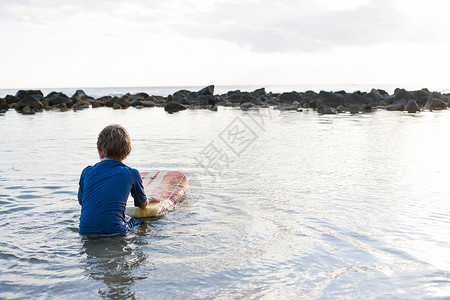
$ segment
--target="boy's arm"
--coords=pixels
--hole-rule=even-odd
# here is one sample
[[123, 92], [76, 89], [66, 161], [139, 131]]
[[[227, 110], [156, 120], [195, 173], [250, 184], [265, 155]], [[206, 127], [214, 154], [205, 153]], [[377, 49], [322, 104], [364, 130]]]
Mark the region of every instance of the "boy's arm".
[[147, 199], [142, 182], [142, 180], [138, 171], [134, 169], [132, 169], [133, 176], [132, 177], [133, 180], [132, 185], [131, 194], [134, 199], [134, 205], [137, 207], [141, 208], [145, 208], [146, 207], [148, 203]]
[[84, 173], [83, 171], [81, 177], [80, 175], [79, 186], [78, 193], [77, 195], [79, 204], [82, 205], [82, 193], [83, 177], [83, 173]]
[[78, 201], [81, 206], [82, 204], [82, 197], [81, 199], [82, 192], [82, 188], [80, 184], [78, 191]]

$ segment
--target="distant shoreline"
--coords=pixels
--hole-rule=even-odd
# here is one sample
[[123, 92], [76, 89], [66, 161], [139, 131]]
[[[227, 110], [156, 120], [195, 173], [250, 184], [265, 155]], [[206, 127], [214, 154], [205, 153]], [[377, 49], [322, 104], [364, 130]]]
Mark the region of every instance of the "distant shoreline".
[[425, 110], [433, 111], [447, 109], [450, 105], [450, 93], [437, 92], [426, 89], [410, 90], [397, 88], [391, 93], [381, 89], [372, 88], [370, 92], [362, 91], [349, 92], [343, 91], [330, 91], [322, 90], [318, 92], [311, 90], [275, 92], [267, 92], [265, 88], [258, 88], [252, 91], [230, 90], [220, 93], [216, 93], [214, 84], [197, 90], [180, 89], [166, 96], [156, 95], [150, 95], [144, 92], [139, 92], [137, 88], [133, 88], [133, 93], [113, 95], [107, 95], [96, 97], [90, 95], [82, 90], [78, 90], [72, 95], [52, 91], [45, 96], [41, 90], [19, 90], [13, 95], [8, 94], [4, 98], [0, 98], [0, 114], [13, 109], [22, 114], [34, 114], [46, 110], [56, 110], [63, 111], [84, 109], [90, 107], [110, 107], [114, 109], [125, 109], [129, 107], [142, 108], [155, 107], [163, 107], [169, 114], [187, 109], [204, 109], [217, 110], [218, 106], [236, 107], [243, 110], [256, 109], [262, 107], [272, 107], [280, 110], [301, 111], [305, 109], [313, 109], [322, 114], [333, 114], [346, 112], [355, 113], [371, 112], [375, 109], [384, 109], [394, 111], [406, 111], [410, 113], [415, 113]]
[[[317, 92], [323, 91], [337, 91], [344, 90], [350, 93], [357, 91], [370, 92], [373, 88], [384, 90], [390, 94], [393, 94], [396, 88], [403, 88], [410, 91], [419, 90], [423, 88], [427, 88], [431, 91], [446, 93], [450, 92], [450, 86], [436, 85], [406, 84], [408, 85], [384, 84], [270, 84], [262, 85], [250, 84], [248, 85], [215, 85], [215, 94], [222, 94], [234, 90], [238, 90], [250, 92], [260, 88], [264, 87], [267, 92], [277, 93], [297, 91], [307, 91], [309, 90]], [[54, 92], [60, 92], [69, 96], [74, 94], [78, 90], [83, 90], [88, 95], [95, 98], [106, 96], [122, 96], [128, 93], [133, 94], [143, 92], [150, 95], [167, 96], [174, 93], [179, 90], [186, 90], [197, 91], [204, 87], [204, 85], [180, 85], [176, 86], [141, 86], [89, 87], [74, 87], [20, 88], [13, 88], [5, 89], [0, 88], [0, 98], [4, 98], [8, 95], [14, 95], [20, 90], [41, 90], [44, 96]]]

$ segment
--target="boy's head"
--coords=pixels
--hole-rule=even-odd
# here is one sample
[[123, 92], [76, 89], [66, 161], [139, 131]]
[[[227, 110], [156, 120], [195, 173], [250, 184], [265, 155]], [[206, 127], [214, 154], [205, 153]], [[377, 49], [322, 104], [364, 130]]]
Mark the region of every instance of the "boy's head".
[[106, 127], [101, 131], [98, 137], [97, 143], [97, 147], [100, 155], [103, 159], [103, 157], [115, 160], [122, 161], [130, 154], [131, 150], [131, 144], [130, 137], [128, 133], [125, 128], [120, 125], [113, 124]]

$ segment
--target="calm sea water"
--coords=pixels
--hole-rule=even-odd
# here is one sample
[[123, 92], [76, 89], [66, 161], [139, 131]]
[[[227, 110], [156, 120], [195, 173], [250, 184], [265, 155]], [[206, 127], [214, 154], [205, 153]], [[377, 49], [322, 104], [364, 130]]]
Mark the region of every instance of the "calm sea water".
[[[450, 297], [450, 171], [449, 148], [450, 112], [446, 111], [413, 115], [397, 112], [378, 111], [370, 114], [321, 116], [310, 110], [298, 113], [264, 109], [246, 112], [230, 109], [187, 111], [170, 115], [161, 108], [116, 110], [100, 108], [73, 112], [45, 112], [29, 116], [10, 111], [0, 117], [0, 298], [62, 298], [73, 299], [126, 298], [149, 299], [183, 298], [346, 299], [417, 299]], [[80, 210], [76, 197], [80, 172], [87, 165], [97, 163], [96, 140], [98, 132], [109, 123], [120, 123], [128, 129], [132, 138], [132, 155], [124, 162], [141, 170], [181, 170], [191, 177], [191, 189], [175, 210], [156, 220], [146, 220], [141, 227], [123, 237], [88, 240], [77, 233]]]

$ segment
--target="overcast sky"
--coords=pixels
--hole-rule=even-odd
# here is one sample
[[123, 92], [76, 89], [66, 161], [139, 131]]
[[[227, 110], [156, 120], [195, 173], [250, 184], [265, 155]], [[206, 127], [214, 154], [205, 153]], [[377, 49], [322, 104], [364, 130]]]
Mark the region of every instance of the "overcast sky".
[[450, 85], [450, 1], [444, 0], [179, 0], [54, 0], [0, 0], [0, 88], [92, 87], [131, 86], [203, 85], [333, 84], [389, 84]]

